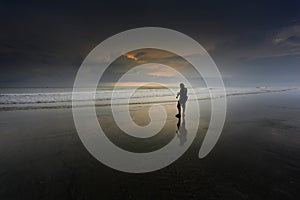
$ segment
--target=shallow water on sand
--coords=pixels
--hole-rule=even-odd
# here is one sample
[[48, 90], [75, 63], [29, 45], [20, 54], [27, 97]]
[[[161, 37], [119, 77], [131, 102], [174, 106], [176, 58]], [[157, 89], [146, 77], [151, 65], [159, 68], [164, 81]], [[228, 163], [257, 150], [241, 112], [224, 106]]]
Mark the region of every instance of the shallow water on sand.
[[[204, 100], [200, 102], [202, 110], [199, 130], [196, 138], [189, 149], [176, 161], [169, 166], [158, 171], [144, 174], [128, 174], [111, 169], [100, 163], [89, 154], [79, 139], [74, 126], [71, 109], [47, 109], [0, 111], [0, 199], [121, 199], [239, 199], [299, 199], [298, 185], [300, 178], [300, 90], [276, 93], [271, 93], [235, 96], [228, 97], [228, 103], [227, 116], [224, 129], [217, 144], [209, 155], [203, 159], [198, 159], [198, 153], [209, 122], [209, 102]], [[122, 136], [112, 120], [108, 107], [97, 107], [97, 113], [101, 124], [108, 133], [108, 137], [116, 144], [131, 151], [142, 152], [160, 148], [171, 140], [176, 140], [179, 147], [185, 145], [184, 138], [180, 138], [176, 134], [178, 119], [174, 117], [176, 113], [176, 103], [165, 104], [168, 114], [168, 118], [165, 128], [159, 136], [143, 142], [128, 140], [127, 136]], [[140, 125], [145, 125], [150, 122], [147, 113], [147, 106], [135, 105], [131, 107], [131, 114], [135, 122]]]

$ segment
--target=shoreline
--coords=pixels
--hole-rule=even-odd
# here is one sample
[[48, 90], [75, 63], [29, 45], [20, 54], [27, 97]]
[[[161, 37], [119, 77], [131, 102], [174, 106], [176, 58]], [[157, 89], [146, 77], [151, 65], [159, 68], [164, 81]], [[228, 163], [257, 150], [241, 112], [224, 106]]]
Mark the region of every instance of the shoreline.
[[[69, 109], [73, 107], [72, 105], [72, 101], [67, 101], [69, 102], [63, 102], [41, 103], [33, 103], [27, 104], [29, 103], [19, 104], [0, 104], [0, 112], [6, 111], [23, 110], [45, 109]], [[293, 90], [299, 90], [299, 88], [286, 88], [288, 89], [272, 90], [265, 90], [253, 92], [248, 92], [234, 93], [226, 94], [226, 97], [235, 96], [251, 95], [260, 94], [279, 92], [285, 92]], [[172, 103], [177, 102], [177, 100], [170, 100], [150, 101], [138, 102], [139, 99], [135, 99], [135, 102], [130, 102], [129, 105], [144, 105], [154, 104], [161, 103], [161, 104]], [[106, 100], [98, 101], [96, 99], [95, 107], [102, 107], [111, 106], [110, 100]], [[189, 101], [203, 101], [212, 99], [223, 98], [223, 96], [216, 96], [218, 97], [209, 98], [209, 97], [194, 99], [189, 99]], [[79, 106], [81, 107], [88, 107], [92, 105], [91, 103], [87, 104], [83, 104]], [[114, 103], [114, 105], [128, 105], [127, 103]], [[82, 103], [87, 102], [85, 101], [81, 101]], [[18, 105], [19, 106], [14, 106], [14, 105]]]

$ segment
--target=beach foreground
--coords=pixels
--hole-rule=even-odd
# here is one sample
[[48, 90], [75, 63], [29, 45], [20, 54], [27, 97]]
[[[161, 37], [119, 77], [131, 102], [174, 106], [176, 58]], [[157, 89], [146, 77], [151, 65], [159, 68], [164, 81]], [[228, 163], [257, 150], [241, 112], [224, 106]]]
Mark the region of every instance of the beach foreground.
[[[74, 125], [71, 108], [14, 110], [0, 112], [0, 199], [132, 199], [298, 199], [300, 194], [298, 189], [300, 177], [300, 123], [299, 106], [300, 94], [299, 90], [272, 93], [254, 94], [227, 97], [228, 103], [227, 116], [224, 129], [217, 144], [209, 155], [203, 159], [198, 159], [198, 153], [209, 124], [209, 112], [205, 108], [209, 107], [209, 100], [201, 100], [202, 111], [198, 134], [189, 149], [176, 161], [166, 168], [153, 172], [141, 174], [133, 174], [116, 171], [102, 164], [90, 155], [79, 139]], [[109, 107], [105, 106], [96, 107], [99, 120], [111, 141], [125, 149], [136, 152], [147, 152], [160, 148], [171, 140], [177, 140], [179, 149], [185, 145], [185, 137], [180, 137], [176, 134], [178, 119], [174, 117], [176, 113], [176, 103], [164, 103], [167, 113], [167, 121], [161, 134], [151, 141], [140, 142], [128, 140], [125, 136], [121, 136], [110, 115]], [[135, 122], [140, 125], [146, 125], [149, 121], [147, 113], [149, 106], [145, 105], [132, 105], [131, 114]]]

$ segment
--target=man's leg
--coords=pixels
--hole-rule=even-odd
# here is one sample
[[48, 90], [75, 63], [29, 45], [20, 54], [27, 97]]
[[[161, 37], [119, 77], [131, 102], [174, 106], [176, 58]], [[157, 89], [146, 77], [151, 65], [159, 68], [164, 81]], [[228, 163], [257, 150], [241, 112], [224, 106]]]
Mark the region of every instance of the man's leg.
[[179, 102], [179, 100], [177, 104], [178, 114], [181, 114], [181, 106]]
[[183, 111], [183, 115], [184, 117], [185, 113], [186, 104], [184, 104], [186, 103], [182, 104]]
[[179, 102], [179, 100], [177, 104], [178, 114], [176, 115], [177, 117], [181, 115], [181, 106]]

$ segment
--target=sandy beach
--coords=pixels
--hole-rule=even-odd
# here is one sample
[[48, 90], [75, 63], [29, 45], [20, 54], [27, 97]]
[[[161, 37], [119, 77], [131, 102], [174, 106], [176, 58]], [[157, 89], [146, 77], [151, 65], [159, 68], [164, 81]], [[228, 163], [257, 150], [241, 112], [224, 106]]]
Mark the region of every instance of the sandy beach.
[[[154, 172], [142, 174], [133, 174], [116, 171], [102, 164], [90, 155], [81, 142], [75, 129], [71, 108], [13, 110], [0, 112], [0, 199], [152, 199], [295, 199], [299, 199], [300, 161], [300, 125], [299, 106], [300, 94], [299, 90], [272, 93], [252, 94], [228, 97], [228, 103], [227, 116], [224, 129], [218, 142], [211, 153], [203, 159], [198, 159], [198, 153], [209, 123], [209, 113], [206, 109], [209, 105], [209, 100], [201, 100], [200, 104], [202, 108], [200, 124], [196, 138], [188, 150], [176, 161], [169, 166]], [[130, 140], [125, 136], [120, 135], [120, 131], [114, 124], [107, 106], [97, 106], [99, 121], [111, 141], [125, 149], [136, 152], [145, 152], [160, 148], [172, 140], [177, 140], [179, 149], [185, 143], [184, 138], [180, 138], [176, 134], [178, 119], [174, 117], [176, 113], [176, 103], [164, 103], [167, 113], [167, 121], [163, 130], [156, 136], [148, 140], [138, 141]], [[146, 113], [150, 105], [131, 105], [131, 114], [134, 121], [141, 126], [145, 125], [150, 121]]]

